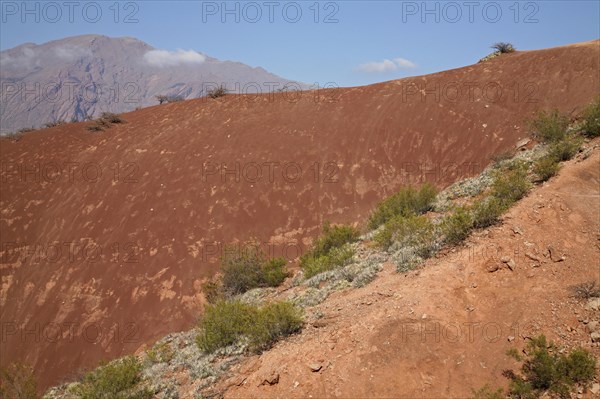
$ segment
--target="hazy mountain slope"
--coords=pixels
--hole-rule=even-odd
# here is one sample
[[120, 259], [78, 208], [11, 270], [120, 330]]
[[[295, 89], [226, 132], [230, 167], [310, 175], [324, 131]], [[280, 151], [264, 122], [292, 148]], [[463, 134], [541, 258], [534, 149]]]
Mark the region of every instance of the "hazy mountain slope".
[[38, 45], [27, 43], [0, 53], [0, 83], [2, 99], [0, 110], [1, 132], [5, 133], [58, 120], [70, 121], [74, 118], [81, 121], [87, 116], [96, 116], [105, 111], [118, 112], [130, 111], [138, 107], [157, 104], [155, 96], [160, 94], [180, 95], [188, 99], [204, 96], [208, 89], [223, 84], [233, 92], [269, 92], [291, 82], [270, 73], [261, 68], [253, 68], [238, 62], [222, 61], [191, 51], [169, 52], [158, 50], [139, 40], [132, 38], [112, 38], [96, 35], [85, 35], [67, 38]]
[[[3, 140], [0, 147], [2, 188], [0, 196], [2, 242], [19, 247], [11, 252], [4, 248], [0, 300], [2, 320], [14, 323], [15, 331], [0, 343], [2, 365], [18, 359], [34, 365], [45, 387], [81, 367], [95, 366], [99, 360], [132, 352], [146, 342], [193, 324], [202, 305], [201, 282], [215, 271], [219, 252], [214, 245], [254, 236], [280, 250], [288, 243], [297, 243], [302, 250], [325, 218], [337, 222], [363, 221], [376, 202], [399, 187], [425, 178], [441, 186], [483, 170], [492, 155], [507, 149], [529, 134], [523, 121], [538, 109], [556, 107], [565, 112], [578, 111], [598, 94], [599, 47], [596, 41], [579, 45], [510, 54], [485, 63], [430, 75], [354, 88], [303, 93], [299, 99], [283, 93], [272, 96], [227, 96], [216, 100], [200, 99], [142, 109], [123, 116], [128, 122], [99, 133], [87, 132], [87, 123], [70, 124], [28, 134], [17, 142]], [[61, 325], [63, 335], [59, 339], [24, 342], [21, 332], [37, 327]], [[499, 84], [505, 94], [495, 99], [486, 87]], [[459, 97], [443, 92], [454, 85], [462, 88]], [[103, 335], [95, 337], [93, 328], [85, 335], [89, 325], [102, 328]], [[434, 95], [422, 97], [424, 88], [433, 88]], [[64, 249], [60, 254], [52, 253], [55, 244]], [[85, 251], [99, 247], [100, 253]], [[221, 174], [223, 163], [229, 172]]]

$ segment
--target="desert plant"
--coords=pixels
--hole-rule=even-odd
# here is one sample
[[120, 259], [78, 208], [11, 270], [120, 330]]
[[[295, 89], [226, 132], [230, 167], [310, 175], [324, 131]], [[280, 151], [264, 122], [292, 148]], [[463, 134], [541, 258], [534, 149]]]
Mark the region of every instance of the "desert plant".
[[499, 388], [496, 390], [494, 390], [487, 384], [478, 390], [473, 390], [473, 395], [472, 399], [505, 399], [506, 397], [503, 392], [503, 388]]
[[502, 54], [507, 53], [511, 53], [515, 51], [516, 50], [512, 44], [510, 43], [504, 42], [500, 42], [492, 45], [491, 48]]
[[398, 242], [402, 246], [409, 246], [415, 248], [419, 255], [425, 257], [429, 256], [433, 246], [435, 237], [434, 227], [431, 221], [425, 216], [414, 215], [406, 216], [398, 215], [386, 223], [383, 229], [379, 231], [374, 238], [375, 242], [380, 246], [386, 249], [390, 247], [394, 242]]
[[258, 244], [253, 242], [249, 242], [241, 245], [230, 245], [225, 248], [224, 253], [221, 259], [222, 282], [224, 291], [228, 295], [234, 295], [243, 293], [253, 288], [275, 286], [281, 284], [288, 274], [285, 269], [286, 261], [282, 258], [273, 259], [269, 260]]
[[538, 176], [540, 181], [546, 181], [557, 174], [560, 168], [560, 166], [557, 160], [554, 156], [547, 155], [538, 159], [533, 166], [533, 172]]
[[488, 197], [475, 202], [472, 207], [472, 217], [473, 227], [478, 228], [484, 228], [494, 224], [506, 209], [506, 207], [502, 204], [501, 200], [493, 196]]
[[504, 161], [511, 159], [515, 156], [515, 150], [511, 149], [509, 149], [493, 155], [489, 158], [496, 164], [498, 164]]
[[437, 194], [435, 187], [428, 183], [424, 183], [419, 190], [411, 187], [402, 188], [401, 190], [379, 203], [370, 216], [368, 224], [371, 229], [375, 229], [397, 215], [407, 216], [411, 214], [420, 214], [430, 210]]
[[93, 124], [86, 127], [87, 130], [93, 132], [99, 132], [104, 130], [105, 129], [101, 126], [97, 124]]
[[600, 136], [600, 94], [596, 100], [587, 107], [584, 111], [582, 115], [582, 122], [580, 126], [581, 133], [585, 136], [592, 138]]
[[20, 363], [13, 363], [8, 366], [0, 369], [0, 397], [4, 398], [19, 399], [35, 399], [39, 397], [37, 393], [37, 383], [32, 368]]
[[72, 393], [83, 399], [104, 399], [108, 398], [121, 399], [149, 399], [154, 395], [146, 388], [140, 387], [142, 366], [136, 357], [129, 356], [101, 366], [85, 375], [82, 382], [72, 388]]
[[597, 362], [593, 355], [583, 349], [579, 348], [573, 350], [567, 354], [560, 353], [555, 346], [547, 341], [544, 334], [531, 339], [528, 343], [526, 355], [521, 368], [522, 376], [510, 371], [504, 373], [511, 379], [509, 387], [509, 396], [517, 398], [537, 398], [544, 392], [548, 391], [558, 395], [562, 398], [570, 398], [569, 392], [575, 384], [585, 384], [592, 380], [595, 375]]
[[455, 209], [453, 213], [444, 217], [441, 223], [446, 242], [452, 245], [458, 244], [468, 237], [473, 227], [473, 220], [468, 207], [464, 206], [460, 206]]
[[44, 125], [45, 128], [49, 128], [58, 126], [63, 124], [66, 122], [63, 120], [55, 120], [57, 121], [49, 122], [45, 124]]
[[525, 196], [529, 190], [530, 184], [527, 178], [527, 167], [522, 161], [517, 161], [510, 164], [509, 166], [502, 170], [496, 171], [493, 176], [492, 189], [492, 195], [497, 198], [502, 206], [507, 208], [517, 201]]
[[215, 304], [207, 306], [204, 314], [199, 321], [199, 333], [196, 338], [196, 342], [202, 351], [210, 353], [219, 348], [228, 346], [244, 340], [248, 343], [250, 350], [258, 352], [267, 348], [279, 339], [300, 330], [302, 326], [302, 316], [300, 310], [294, 305], [288, 302], [277, 302], [265, 305], [261, 307], [243, 303], [239, 301], [220, 301]]
[[534, 118], [528, 123], [533, 137], [538, 140], [543, 142], [550, 143], [559, 141], [565, 138], [569, 122], [569, 118], [556, 109], [538, 112]]
[[579, 150], [583, 141], [582, 137], [573, 135], [569, 135], [558, 141], [551, 143], [548, 152], [549, 155], [558, 161], [566, 161], [572, 158]]
[[323, 272], [347, 265], [352, 259], [354, 255], [354, 250], [350, 245], [346, 244], [342, 246], [333, 248], [324, 255], [303, 257], [301, 261], [301, 265], [305, 278], [309, 278]]
[[228, 92], [228, 90], [223, 86], [219, 86], [219, 87], [208, 90], [207, 95], [209, 97], [213, 99], [214, 99], [225, 96]]
[[358, 240], [360, 233], [355, 227], [348, 225], [331, 225], [331, 223], [326, 221], [323, 226], [321, 235], [316, 239], [311, 250], [307, 255], [310, 257], [316, 257], [328, 254], [331, 249], [340, 247], [347, 243], [351, 243]]
[[215, 303], [218, 301], [223, 299], [224, 295], [222, 282], [219, 280], [215, 280], [211, 281], [208, 281], [202, 284], [201, 291], [203, 292], [208, 303]]
[[587, 299], [595, 297], [600, 297], [600, 286], [597, 285], [596, 281], [592, 280], [575, 285], [570, 288], [570, 292], [571, 291], [574, 297], [582, 299]]
[[166, 342], [164, 342], [154, 346], [146, 351], [146, 354], [149, 360], [153, 363], [170, 362], [174, 356], [174, 352], [170, 344]]
[[100, 119], [113, 124], [125, 123], [126, 121], [117, 114], [108, 112], [105, 112], [101, 115]]

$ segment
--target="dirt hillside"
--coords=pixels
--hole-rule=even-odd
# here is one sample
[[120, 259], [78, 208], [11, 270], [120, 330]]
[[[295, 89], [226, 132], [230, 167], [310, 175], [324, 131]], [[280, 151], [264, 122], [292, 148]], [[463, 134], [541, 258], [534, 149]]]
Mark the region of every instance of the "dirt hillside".
[[[600, 91], [600, 41], [571, 46], [509, 54], [484, 63], [426, 76], [399, 80], [363, 87], [255, 96], [227, 96], [214, 100], [201, 99], [148, 108], [122, 115], [127, 122], [95, 134], [85, 129], [90, 123], [68, 124], [28, 134], [18, 141], [2, 140], [0, 149], [2, 188], [0, 196], [2, 254], [0, 300], [3, 335], [0, 345], [2, 366], [16, 360], [35, 365], [43, 387], [56, 383], [82, 368], [95, 366], [99, 360], [121, 356], [172, 331], [190, 328], [202, 306], [200, 283], [214, 272], [222, 244], [254, 236], [270, 245], [274, 256], [285, 255], [290, 261], [304, 249], [325, 218], [339, 223], [363, 220], [376, 202], [401, 186], [426, 179], [442, 187], [461, 177], [477, 174], [488, 164], [491, 156], [511, 148], [528, 134], [523, 121], [536, 110], [555, 106], [564, 112], [577, 112]], [[354, 336], [356, 342], [345, 341], [350, 350], [345, 361], [360, 365], [344, 374], [315, 374], [305, 383], [328, 390], [325, 378], [344, 379], [338, 395], [367, 391], [366, 379], [356, 377], [372, 362], [386, 362], [373, 380], [399, 381], [410, 392], [447, 386], [444, 379], [483, 375], [483, 371], [454, 358], [478, 352], [475, 344], [461, 349], [453, 345], [445, 355], [430, 344], [427, 350], [396, 355], [411, 345], [397, 345], [398, 326], [427, 312], [429, 320], [449, 320], [451, 309], [457, 320], [484, 319], [506, 311], [506, 320], [520, 320], [521, 312], [535, 312], [533, 306], [512, 307], [511, 284], [515, 280], [541, 295], [546, 291], [522, 270], [490, 280], [489, 292], [483, 277], [477, 289], [463, 288], [477, 264], [455, 263], [425, 269], [431, 285], [416, 284], [402, 297], [385, 295], [387, 282], [381, 281], [378, 301], [388, 303], [377, 312], [365, 304], [363, 318], [339, 316], [338, 332], [326, 332], [322, 345], [341, 336]], [[412, 381], [396, 379], [403, 367], [415, 367], [441, 359], [452, 365], [432, 383], [426, 374]], [[300, 359], [304, 347], [291, 340], [287, 359]], [[568, 209], [578, 209], [574, 194], [566, 190], [561, 200]], [[537, 212], [554, 212], [568, 223], [578, 223], [549, 205]], [[557, 267], [550, 265], [527, 272], [546, 275]], [[591, 251], [590, 230], [582, 236], [584, 250]], [[302, 363], [287, 362], [297, 373], [304, 372]], [[475, 312], [461, 313], [460, 304], [477, 308]], [[418, 305], [422, 297], [432, 298], [422, 310]], [[367, 341], [365, 331], [383, 334]], [[406, 314], [407, 300], [411, 302], [415, 314]], [[491, 352], [485, 367], [496, 367]], [[412, 365], [396, 363], [413, 355]], [[290, 388], [282, 382], [272, 393]], [[285, 352], [275, 351], [269, 365]], [[551, 229], [559, 240], [569, 238]], [[495, 283], [507, 289], [494, 292]], [[351, 302], [340, 298], [340, 308]], [[402, 305], [402, 313], [391, 310]], [[535, 300], [535, 294], [522, 299]]]

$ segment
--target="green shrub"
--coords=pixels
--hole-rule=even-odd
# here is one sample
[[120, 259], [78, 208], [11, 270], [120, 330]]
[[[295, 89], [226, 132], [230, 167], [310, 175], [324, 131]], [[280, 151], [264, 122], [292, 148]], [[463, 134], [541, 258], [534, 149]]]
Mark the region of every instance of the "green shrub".
[[496, 390], [494, 390], [487, 384], [478, 390], [473, 390], [473, 395], [474, 395], [472, 399], [504, 399], [507, 397], [503, 393], [503, 389], [499, 388]]
[[597, 99], [586, 108], [583, 114], [583, 120], [581, 126], [581, 133], [586, 136], [591, 138], [600, 136], [600, 96], [598, 96]]
[[497, 222], [498, 219], [506, 209], [501, 200], [493, 196], [491, 196], [474, 203], [472, 209], [472, 217], [473, 227], [478, 228], [484, 228], [492, 225]]
[[455, 210], [451, 215], [445, 216], [442, 222], [442, 226], [445, 237], [445, 241], [450, 244], [458, 244], [468, 237], [472, 229], [473, 223], [472, 217], [469, 211], [468, 207], [462, 206], [455, 209]]
[[146, 388], [140, 388], [142, 366], [135, 356], [129, 356], [128, 357], [103, 365], [91, 372], [85, 375], [81, 384], [77, 385], [73, 388], [73, 392], [82, 399], [104, 399], [108, 398], [121, 399], [149, 399], [154, 395]]
[[329, 222], [325, 222], [323, 228], [322, 234], [316, 239], [310, 252], [306, 254], [309, 257], [317, 257], [328, 254], [333, 248], [338, 248], [347, 243], [351, 243], [357, 241], [360, 235], [360, 233], [355, 227], [347, 225], [338, 225], [332, 226]]
[[276, 286], [282, 283], [288, 274], [285, 269], [286, 261], [282, 258], [268, 260], [265, 254], [257, 243], [249, 242], [242, 245], [232, 245], [226, 247], [221, 262], [222, 282], [225, 293], [229, 295], [235, 295], [243, 293], [254, 288]]
[[522, 162], [514, 162], [504, 170], [496, 171], [493, 177], [492, 190], [492, 195], [498, 199], [503, 207], [508, 207], [526, 195], [530, 187], [530, 184], [527, 178], [527, 166]]
[[546, 181], [557, 174], [560, 168], [560, 166], [557, 160], [554, 156], [545, 156], [538, 159], [535, 163], [533, 167], [533, 172], [538, 176], [540, 181]]
[[593, 355], [582, 349], [575, 349], [567, 354], [559, 353], [554, 345], [548, 343], [545, 336], [541, 335], [528, 342], [527, 355], [521, 369], [522, 377], [512, 372], [507, 373], [511, 378], [509, 394], [513, 397], [538, 398], [543, 392], [550, 391], [564, 398], [570, 397], [569, 393], [575, 384], [584, 384], [590, 382], [595, 376], [597, 362]]
[[260, 351], [266, 349], [279, 339], [300, 330], [302, 326], [302, 316], [299, 309], [289, 302], [278, 302], [265, 305], [261, 307], [236, 301], [220, 301], [215, 304], [207, 306], [199, 324], [199, 333], [196, 339], [199, 348], [205, 352], [212, 352], [219, 348], [228, 346], [237, 343], [241, 340], [247, 340], [251, 351]]
[[389, 220], [398, 215], [407, 216], [413, 214], [420, 214], [430, 210], [437, 194], [437, 190], [429, 183], [425, 183], [418, 191], [411, 187], [403, 188], [398, 192], [379, 203], [369, 218], [369, 228], [375, 229]]
[[224, 297], [223, 287], [221, 281], [208, 281], [203, 283], [201, 287], [201, 291], [203, 292], [208, 303], [215, 303], [220, 300]]
[[154, 346], [146, 351], [146, 354], [149, 360], [153, 363], [170, 362], [174, 356], [174, 352], [170, 344], [166, 342], [164, 342]]
[[35, 399], [39, 397], [37, 393], [37, 383], [32, 368], [20, 363], [13, 363], [8, 366], [0, 369], [0, 397], [4, 398], [19, 399]]
[[543, 142], [551, 143], [564, 139], [566, 135], [569, 122], [568, 117], [562, 114], [556, 109], [549, 111], [539, 111], [536, 116], [530, 123], [530, 127], [533, 137]]
[[435, 240], [435, 233], [433, 224], [427, 217], [415, 215], [406, 216], [398, 215], [386, 223], [383, 229], [378, 232], [374, 238], [378, 245], [386, 249], [390, 247], [394, 242], [398, 242], [403, 246], [410, 246], [416, 248], [419, 255], [425, 257], [429, 256]]
[[317, 256], [303, 257], [301, 263], [305, 278], [309, 278], [320, 273], [344, 266], [350, 262], [354, 255], [354, 250], [350, 245], [346, 244], [345, 245], [331, 249], [326, 255]]
[[548, 152], [549, 156], [560, 162], [570, 160], [579, 150], [583, 141], [581, 137], [572, 135], [570, 135], [565, 137], [561, 140], [553, 142], [550, 146]]
[[492, 45], [491, 48], [502, 54], [507, 53], [511, 53], [515, 51], [515, 50], [514, 46], [510, 43], [504, 42], [500, 42]]

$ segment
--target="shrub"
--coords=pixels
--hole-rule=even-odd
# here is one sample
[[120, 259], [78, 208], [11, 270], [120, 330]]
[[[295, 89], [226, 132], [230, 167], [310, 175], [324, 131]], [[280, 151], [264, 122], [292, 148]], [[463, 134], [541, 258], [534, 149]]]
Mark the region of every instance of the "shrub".
[[150, 349], [145, 352], [149, 360], [153, 363], [170, 362], [174, 356], [174, 352], [171, 346], [166, 342], [156, 345]]
[[257, 352], [265, 349], [281, 338], [301, 330], [302, 324], [302, 318], [300, 310], [289, 302], [276, 302], [259, 307], [236, 301], [220, 301], [207, 307], [199, 323], [199, 333], [196, 339], [199, 348], [205, 352], [214, 352], [216, 349], [234, 344], [245, 338], [249, 344], [249, 349]]
[[548, 143], [559, 141], [565, 138], [569, 123], [569, 119], [556, 109], [549, 111], [539, 111], [536, 116], [529, 124], [532, 131], [532, 136], [536, 139]]
[[555, 157], [547, 155], [538, 159], [535, 163], [533, 167], [533, 172], [538, 176], [540, 181], [546, 181], [557, 174], [560, 168], [559, 164]]
[[107, 398], [122, 399], [149, 399], [154, 395], [146, 388], [140, 388], [142, 367], [137, 358], [133, 356], [128, 357], [103, 365], [91, 372], [85, 375], [81, 383], [73, 388], [73, 392], [82, 399], [103, 399]]
[[126, 121], [123, 119], [118, 115], [114, 113], [107, 112], [103, 112], [100, 118], [100, 119], [113, 124], [125, 123]]
[[223, 298], [223, 287], [221, 281], [210, 281], [203, 283], [201, 287], [201, 291], [203, 292], [208, 303], [215, 303]]
[[530, 184], [527, 178], [527, 166], [522, 162], [514, 162], [504, 170], [496, 171], [493, 177], [492, 188], [492, 195], [498, 199], [503, 207], [508, 207], [526, 195], [530, 187]]
[[31, 367], [18, 363], [14, 363], [6, 367], [0, 368], [0, 397], [4, 398], [21, 399], [35, 399], [39, 397], [37, 394], [37, 383]]
[[275, 286], [281, 284], [288, 275], [285, 269], [286, 261], [282, 258], [268, 260], [265, 254], [257, 243], [249, 242], [238, 246], [234, 245], [226, 247], [221, 262], [222, 280], [224, 291], [229, 295], [234, 295], [243, 293], [253, 288]]
[[511, 53], [515, 51], [515, 50], [514, 46], [510, 43], [504, 42], [500, 42], [492, 45], [491, 48], [502, 54], [507, 53]]
[[86, 127], [87, 130], [93, 132], [99, 132], [104, 130], [105, 129], [101, 126], [97, 124], [93, 124], [95, 125], [90, 125]]
[[354, 250], [347, 244], [340, 247], [333, 248], [326, 255], [303, 257], [301, 260], [301, 266], [304, 272], [304, 277], [309, 278], [323, 272], [331, 270], [339, 267], [344, 266], [350, 262], [354, 255]]
[[558, 161], [566, 161], [572, 158], [579, 150], [581, 146], [582, 142], [582, 138], [578, 136], [571, 135], [563, 138], [562, 140], [556, 141], [550, 144], [548, 155], [552, 157]]
[[469, 211], [468, 207], [462, 206], [455, 209], [454, 213], [445, 217], [442, 221], [442, 226], [446, 241], [450, 244], [458, 244], [464, 240], [470, 234], [473, 224], [472, 216]]
[[182, 96], [178, 95], [157, 95], [155, 97], [159, 104], [177, 102], [185, 100]]
[[596, 100], [587, 107], [583, 113], [583, 120], [581, 126], [581, 133], [586, 136], [591, 138], [600, 136], [600, 96], [598, 96]]
[[506, 209], [502, 204], [501, 200], [493, 196], [475, 202], [472, 208], [472, 215], [473, 227], [478, 228], [484, 228], [494, 224]]
[[585, 282], [570, 287], [570, 291], [571, 291], [574, 297], [581, 299], [587, 299], [595, 297], [600, 297], [600, 288], [595, 281], [591, 281]]
[[228, 90], [223, 86], [219, 86], [221, 87], [210, 89], [207, 93], [208, 97], [214, 99], [225, 96], [228, 92]]
[[345, 244], [357, 241], [361, 233], [354, 227], [349, 225], [336, 225], [332, 226], [329, 222], [324, 222], [322, 234], [316, 239], [310, 252], [305, 255], [309, 257], [317, 257], [328, 254], [333, 248], [339, 248]]
[[511, 379], [509, 393], [512, 397], [521, 397], [530, 398], [539, 397], [544, 391], [550, 391], [564, 398], [569, 398], [569, 392], [575, 384], [584, 384], [592, 380], [596, 371], [596, 359], [588, 352], [582, 349], [575, 349], [567, 354], [558, 353], [554, 345], [548, 343], [544, 334], [528, 342], [527, 355], [521, 369], [522, 377], [510, 371], [506, 373]]
[[407, 216], [413, 214], [420, 214], [430, 210], [437, 194], [437, 190], [430, 183], [425, 183], [418, 191], [411, 187], [403, 188], [398, 192], [379, 203], [369, 218], [369, 228], [375, 229], [389, 220], [398, 215]]
[[374, 240], [382, 247], [387, 249], [395, 242], [399, 243], [403, 246], [410, 246], [416, 248], [416, 252], [421, 256], [426, 257], [430, 255], [434, 242], [435, 237], [434, 232], [434, 227], [430, 220], [424, 216], [412, 215], [407, 217], [399, 215], [387, 222], [382, 230], [375, 235]]
[[66, 122], [63, 120], [56, 120], [58, 121], [49, 122], [45, 124], [44, 125], [45, 128], [49, 128], [58, 126], [63, 124]]

